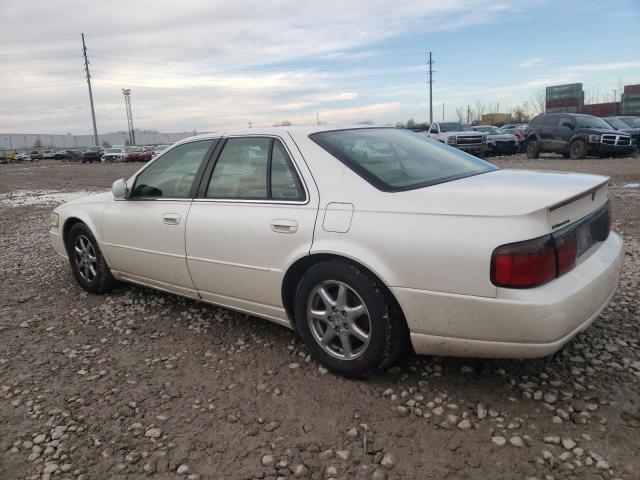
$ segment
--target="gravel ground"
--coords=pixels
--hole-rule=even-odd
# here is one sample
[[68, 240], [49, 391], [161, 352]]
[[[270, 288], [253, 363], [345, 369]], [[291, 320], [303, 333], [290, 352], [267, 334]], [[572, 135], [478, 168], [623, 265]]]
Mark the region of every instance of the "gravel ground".
[[88, 165], [48, 162], [0, 167], [0, 479], [89, 479], [125, 478], [184, 479], [306, 478], [437, 479], [443, 478], [640, 479], [640, 336], [638, 331], [640, 263], [640, 189], [623, 186], [640, 180], [640, 158], [571, 161], [548, 156], [531, 162], [520, 155], [491, 159], [502, 167], [564, 170], [610, 174], [614, 227], [627, 241], [626, 262], [619, 291], [597, 322], [551, 359], [521, 361], [410, 357], [384, 374], [362, 381], [349, 381], [330, 375], [312, 359], [293, 332], [260, 319], [136, 286], [124, 285], [108, 296], [87, 295], [73, 280], [67, 264], [53, 254], [48, 242], [48, 220], [52, 205], [80, 192], [107, 189], [115, 178], [129, 175], [141, 165]]

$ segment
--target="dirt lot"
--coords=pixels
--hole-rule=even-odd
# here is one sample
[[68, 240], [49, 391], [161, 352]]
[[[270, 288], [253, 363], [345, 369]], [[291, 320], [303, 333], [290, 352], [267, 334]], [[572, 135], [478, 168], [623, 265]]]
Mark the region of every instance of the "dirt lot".
[[640, 158], [573, 161], [547, 157], [533, 161], [517, 156], [493, 159], [501, 167], [566, 170], [610, 175], [615, 228], [627, 241], [626, 263], [619, 291], [598, 322], [552, 359], [520, 361], [410, 357], [384, 374], [364, 381], [349, 381], [329, 375], [313, 360], [293, 332], [260, 319], [127, 284], [106, 296], [87, 295], [74, 281], [66, 263], [54, 255], [47, 240], [49, 214], [54, 204], [79, 191], [107, 189], [113, 180], [130, 174], [141, 165], [74, 164], [55, 162], [0, 166], [0, 479], [44, 478], [63, 479], [151, 478], [232, 479], [257, 478], [419, 478], [532, 478], [543, 479], [640, 478], [640, 316], [640, 188], [623, 187], [630, 182], [640, 182]]

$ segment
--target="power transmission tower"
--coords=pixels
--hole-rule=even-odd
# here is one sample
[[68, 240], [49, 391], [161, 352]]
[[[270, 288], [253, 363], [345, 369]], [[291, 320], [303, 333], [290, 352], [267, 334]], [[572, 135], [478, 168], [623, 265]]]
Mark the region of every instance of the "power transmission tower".
[[91, 76], [89, 70], [89, 62], [87, 58], [87, 50], [84, 38], [84, 33], [81, 34], [82, 37], [83, 51], [86, 75], [88, 86], [93, 127], [94, 137], [95, 146], [99, 146], [98, 134], [97, 133], [96, 121], [91, 84]]
[[432, 57], [432, 53], [430, 50], [429, 54], [428, 69], [429, 81], [428, 79], [429, 87], [429, 124], [433, 124], [433, 112], [432, 91], [433, 80], [432, 77], [434, 72], [432, 68], [433, 62]]
[[123, 94], [125, 99], [125, 103], [127, 119], [129, 136], [129, 141], [130, 145], [136, 145], [135, 138], [135, 134], [132, 116], [132, 112], [130, 99], [131, 89], [122, 89]]

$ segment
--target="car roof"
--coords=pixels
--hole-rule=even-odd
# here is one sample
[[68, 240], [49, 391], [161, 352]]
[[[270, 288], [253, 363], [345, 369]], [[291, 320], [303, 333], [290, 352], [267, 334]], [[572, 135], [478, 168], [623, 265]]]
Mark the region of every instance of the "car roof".
[[391, 126], [375, 126], [360, 124], [335, 125], [289, 126], [263, 127], [246, 128], [216, 131], [193, 136], [182, 139], [177, 143], [182, 143], [197, 140], [203, 140], [222, 137], [220, 136], [259, 136], [263, 135], [276, 136], [281, 136], [287, 133], [299, 135], [310, 135], [315, 133], [339, 130], [375, 128], [396, 128]]

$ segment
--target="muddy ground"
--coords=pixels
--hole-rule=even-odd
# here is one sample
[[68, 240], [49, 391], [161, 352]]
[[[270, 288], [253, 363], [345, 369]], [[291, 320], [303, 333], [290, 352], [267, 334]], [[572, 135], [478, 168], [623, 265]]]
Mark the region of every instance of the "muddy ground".
[[384, 374], [362, 381], [350, 381], [330, 375], [313, 360], [293, 332], [265, 321], [140, 287], [125, 285], [106, 296], [89, 295], [79, 288], [64, 261], [55, 256], [48, 242], [49, 213], [54, 204], [79, 192], [107, 189], [114, 179], [129, 175], [141, 166], [44, 162], [0, 166], [0, 479], [136, 479], [355, 478], [390, 479], [491, 478], [581, 479], [640, 478], [640, 311], [640, 189], [624, 186], [640, 180], [639, 158], [572, 161], [549, 156], [535, 161], [516, 156], [492, 159], [501, 167], [548, 169], [609, 174], [615, 228], [627, 241], [626, 262], [620, 289], [598, 321], [553, 358], [527, 361], [408, 357]]

